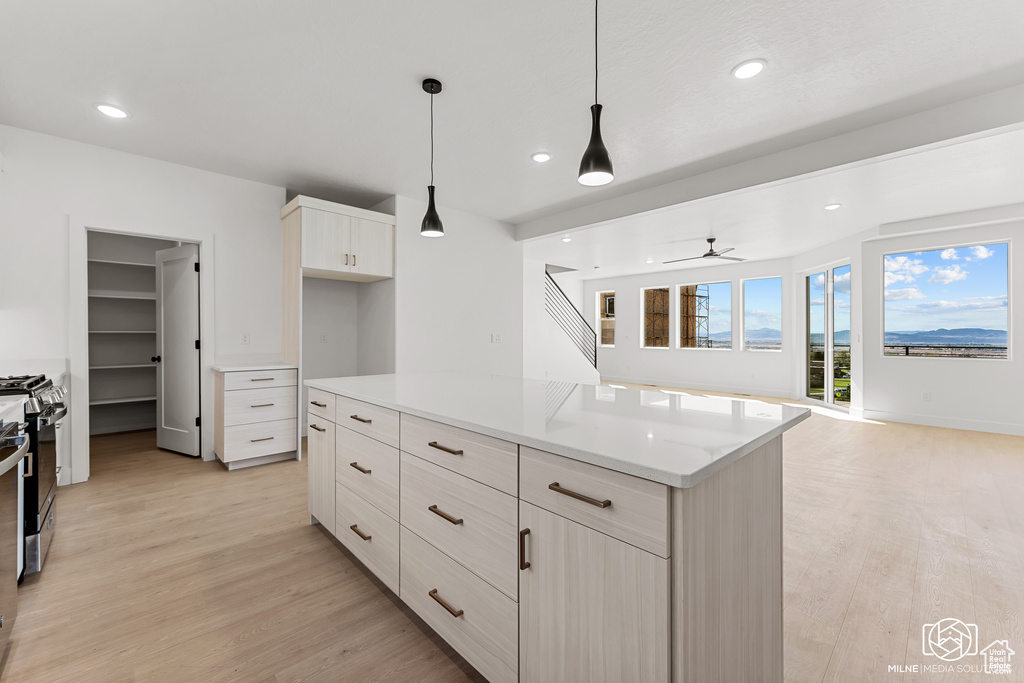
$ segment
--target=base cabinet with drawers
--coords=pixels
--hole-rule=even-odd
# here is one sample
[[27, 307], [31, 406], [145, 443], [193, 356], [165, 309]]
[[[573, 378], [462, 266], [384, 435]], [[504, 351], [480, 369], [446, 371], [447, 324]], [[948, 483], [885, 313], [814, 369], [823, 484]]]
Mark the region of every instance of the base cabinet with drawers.
[[293, 366], [248, 366], [244, 367], [214, 366], [215, 405], [214, 452], [229, 470], [293, 458], [298, 456], [297, 369]]
[[[309, 505], [312, 523], [318, 521], [490, 682], [546, 682], [781, 681], [781, 499], [770, 492], [781, 488], [781, 436], [690, 489], [680, 489], [311, 387], [309, 413]], [[747, 503], [733, 504], [723, 487], [738, 487], [748, 494]], [[778, 539], [780, 553], [765, 552]], [[733, 642], [744, 643], [738, 655]]]

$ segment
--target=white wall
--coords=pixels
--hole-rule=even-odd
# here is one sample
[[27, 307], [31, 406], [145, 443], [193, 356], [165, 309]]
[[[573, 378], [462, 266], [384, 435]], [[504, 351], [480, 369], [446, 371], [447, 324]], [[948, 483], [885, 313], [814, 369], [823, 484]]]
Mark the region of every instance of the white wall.
[[[713, 266], [586, 281], [584, 295], [584, 315], [592, 324], [596, 323], [596, 292], [616, 290], [615, 348], [598, 346], [598, 369], [603, 380], [676, 385], [699, 389], [789, 397], [798, 397], [797, 372], [803, 357], [802, 337], [797, 334], [796, 296], [791, 264], [788, 259]], [[672, 290], [670, 310], [673, 340], [677, 336], [678, 314], [674, 285], [732, 281], [733, 350], [665, 349], [641, 348], [641, 288], [667, 286]], [[743, 351], [739, 349], [740, 331], [743, 323], [740, 306], [742, 279], [782, 276], [783, 348], [781, 352]]]
[[[523, 376], [534, 379], [566, 381], [589, 384], [600, 384], [600, 376], [597, 371], [547, 312], [545, 308], [545, 263], [524, 258], [523, 263]], [[573, 280], [571, 290], [579, 292], [578, 299], [582, 300], [583, 282]]]
[[[446, 234], [440, 238], [422, 238], [418, 231], [427, 206], [424, 201], [398, 196], [396, 200], [396, 334], [396, 372], [456, 371], [521, 376], [523, 371], [523, 298], [522, 245], [513, 239], [511, 225], [439, 207]], [[501, 343], [491, 343], [491, 334], [501, 334]]]
[[[4, 320], [24, 320], [24, 329], [18, 334], [0, 334], [0, 359], [35, 358], [66, 358], [70, 356], [69, 232], [72, 216], [89, 222], [89, 227], [112, 228], [153, 236], [204, 239], [203, 254], [214, 277], [204, 280], [207, 298], [213, 303], [212, 328], [203, 328], [209, 359], [214, 349], [220, 360], [238, 354], [281, 357], [281, 231], [279, 213], [285, 197], [284, 189], [0, 125], [0, 147], [5, 157], [4, 179], [0, 187], [0, 235], [8, 252], [27, 256], [6, 260], [0, 272], [0, 314]], [[212, 455], [212, 372], [204, 370], [204, 455]], [[77, 452], [86, 449], [85, 432], [74, 429], [73, 438]], [[243, 331], [252, 335], [248, 347], [240, 344]], [[86, 380], [75, 374], [72, 385]]]
[[[1024, 246], [1024, 223], [1023, 219], [994, 225], [913, 234], [864, 242], [862, 246], [863, 296], [865, 313], [863, 323], [865, 380], [864, 393], [864, 416], [880, 419], [890, 419], [929, 425], [974, 429], [1024, 435], [1024, 400], [1020, 397], [1024, 383], [1024, 361], [1019, 345], [1024, 337], [1024, 316], [1019, 313], [1024, 302], [1024, 262], [1014, 251]], [[935, 249], [991, 241], [1010, 241], [1009, 338], [1010, 360], [906, 357], [883, 356], [882, 311], [883, 255], [887, 253]], [[925, 392], [930, 394], [930, 402], [922, 399]], [[965, 224], [971, 222], [968, 216], [963, 216]]]
[[[304, 277], [303, 283], [302, 352], [303, 379], [357, 375], [357, 357], [358, 283], [328, 279]], [[302, 386], [301, 391], [301, 405], [307, 406], [308, 387]], [[326, 341], [321, 341], [322, 335], [326, 335]]]

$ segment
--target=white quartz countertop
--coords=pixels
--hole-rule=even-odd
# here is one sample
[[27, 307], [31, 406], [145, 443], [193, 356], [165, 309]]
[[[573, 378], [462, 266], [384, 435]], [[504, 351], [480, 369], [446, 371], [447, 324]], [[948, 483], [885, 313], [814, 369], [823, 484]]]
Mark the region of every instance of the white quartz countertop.
[[259, 371], [289, 369], [297, 369], [297, 365], [281, 364], [240, 364], [236, 365], [228, 364], [219, 364], [211, 366], [214, 371], [221, 372]]
[[426, 373], [314, 379], [304, 381], [307, 386], [481, 433], [675, 487], [689, 488], [809, 417], [810, 409], [745, 400], [535, 380], [499, 376], [450, 373]]
[[24, 411], [23, 406], [26, 400], [26, 396], [8, 396], [0, 397], [0, 422], [11, 422], [15, 421], [20, 422], [24, 422]]

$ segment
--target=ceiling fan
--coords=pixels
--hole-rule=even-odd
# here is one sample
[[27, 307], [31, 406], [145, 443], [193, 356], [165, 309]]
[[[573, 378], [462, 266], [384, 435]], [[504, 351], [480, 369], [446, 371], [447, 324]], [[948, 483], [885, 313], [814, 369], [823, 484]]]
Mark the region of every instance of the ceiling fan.
[[735, 257], [724, 256], [722, 255], [735, 249], [731, 247], [716, 252], [713, 245], [717, 238], [710, 237], [706, 239], [709, 244], [709, 251], [701, 256], [678, 259], [663, 262], [663, 264], [669, 264], [684, 261], [700, 259], [719, 258], [724, 260], [739, 261], [743, 261], [747, 259]]

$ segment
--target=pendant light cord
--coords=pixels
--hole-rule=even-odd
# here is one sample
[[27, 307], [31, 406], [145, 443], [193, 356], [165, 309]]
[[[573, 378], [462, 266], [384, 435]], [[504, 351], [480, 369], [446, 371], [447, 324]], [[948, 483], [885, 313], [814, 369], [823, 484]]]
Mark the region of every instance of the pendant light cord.
[[594, 30], [595, 38], [595, 104], [598, 104], [598, 0], [595, 0], [595, 32]]
[[434, 182], [434, 147], [433, 124], [433, 100], [434, 94], [432, 91], [430, 94], [430, 141], [431, 149], [430, 160], [431, 180], [430, 185], [433, 186]]

